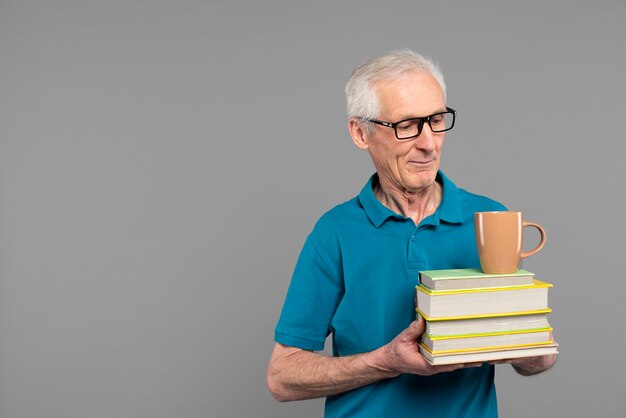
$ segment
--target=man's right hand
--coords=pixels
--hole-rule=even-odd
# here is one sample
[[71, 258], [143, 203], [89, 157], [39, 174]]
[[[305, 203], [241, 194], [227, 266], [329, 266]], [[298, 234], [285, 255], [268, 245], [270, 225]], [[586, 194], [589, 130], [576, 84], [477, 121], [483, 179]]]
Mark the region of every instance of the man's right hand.
[[483, 363], [471, 363], [434, 366], [427, 362], [419, 351], [419, 338], [425, 330], [425, 321], [420, 315], [419, 319], [411, 323], [409, 327], [396, 336], [393, 340], [378, 350], [380, 365], [387, 370], [395, 372], [399, 374], [406, 373], [421, 375], [431, 375], [442, 372], [447, 372], [462, 368], [473, 367], [479, 367]]

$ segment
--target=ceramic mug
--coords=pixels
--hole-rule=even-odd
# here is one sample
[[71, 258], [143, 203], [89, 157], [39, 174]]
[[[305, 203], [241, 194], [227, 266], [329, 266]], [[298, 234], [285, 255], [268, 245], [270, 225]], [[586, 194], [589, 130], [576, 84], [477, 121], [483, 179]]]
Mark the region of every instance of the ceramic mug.
[[[524, 220], [522, 212], [516, 211], [496, 211], [494, 212], [476, 212], [474, 215], [476, 242], [481, 266], [484, 273], [493, 274], [500, 274], [513, 273], [517, 271], [521, 260], [535, 254], [541, 250], [545, 244], [546, 238], [546, 233], [543, 227], [535, 223]], [[540, 243], [532, 251], [523, 252], [523, 231], [526, 226], [536, 227], [540, 234]]]

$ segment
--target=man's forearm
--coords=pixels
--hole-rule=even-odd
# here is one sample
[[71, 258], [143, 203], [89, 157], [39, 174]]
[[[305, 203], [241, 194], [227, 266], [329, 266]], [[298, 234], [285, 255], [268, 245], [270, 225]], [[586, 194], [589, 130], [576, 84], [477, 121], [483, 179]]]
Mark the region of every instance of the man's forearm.
[[383, 355], [380, 350], [346, 357], [331, 357], [303, 350], [277, 345], [272, 357], [267, 377], [268, 385], [273, 396], [280, 401], [298, 400], [329, 396], [369, 384], [380, 380], [397, 376], [399, 373], [388, 370], [381, 366], [380, 356]]
[[425, 328], [425, 320], [420, 317], [387, 344], [371, 352], [343, 357], [330, 357], [276, 343], [267, 371], [267, 383], [271, 393], [279, 401], [295, 400], [329, 396], [350, 390], [384, 379], [396, 377], [402, 373], [421, 375], [431, 375], [467, 367], [480, 367], [482, 363], [455, 364], [434, 366], [429, 364], [420, 353], [418, 340]]

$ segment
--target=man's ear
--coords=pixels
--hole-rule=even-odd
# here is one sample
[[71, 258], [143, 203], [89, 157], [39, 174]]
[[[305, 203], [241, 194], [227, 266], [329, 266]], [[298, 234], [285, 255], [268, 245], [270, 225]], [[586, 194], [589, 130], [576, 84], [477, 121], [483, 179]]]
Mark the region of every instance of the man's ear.
[[351, 137], [353, 141], [357, 147], [364, 150], [368, 149], [369, 145], [369, 135], [364, 131], [363, 126], [361, 121], [356, 118], [350, 118], [348, 127]]

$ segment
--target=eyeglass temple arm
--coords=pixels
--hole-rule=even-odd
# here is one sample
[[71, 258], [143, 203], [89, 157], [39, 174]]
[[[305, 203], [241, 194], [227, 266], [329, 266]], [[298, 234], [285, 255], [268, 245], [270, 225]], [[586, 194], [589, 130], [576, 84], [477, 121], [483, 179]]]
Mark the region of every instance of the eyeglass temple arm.
[[362, 118], [364, 120], [373, 123], [388, 127], [393, 128], [396, 124], [389, 122], [381, 121], [376, 119]]

